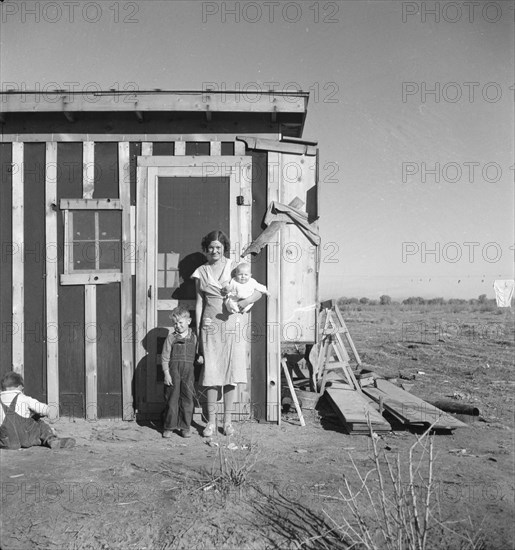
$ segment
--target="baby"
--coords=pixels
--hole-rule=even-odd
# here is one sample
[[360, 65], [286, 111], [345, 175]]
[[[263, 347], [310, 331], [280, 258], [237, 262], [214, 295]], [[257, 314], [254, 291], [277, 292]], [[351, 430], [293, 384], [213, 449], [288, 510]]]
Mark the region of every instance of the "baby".
[[[240, 312], [240, 308], [237, 304], [238, 300], [249, 298], [256, 290], [264, 294], [269, 294], [267, 288], [259, 283], [251, 277], [251, 271], [250, 264], [244, 262], [237, 265], [234, 271], [234, 275], [229, 284], [223, 288], [223, 292], [226, 296], [225, 301], [225, 306], [230, 313], [235, 313]], [[252, 303], [241, 309], [241, 313], [247, 313], [253, 305]]]

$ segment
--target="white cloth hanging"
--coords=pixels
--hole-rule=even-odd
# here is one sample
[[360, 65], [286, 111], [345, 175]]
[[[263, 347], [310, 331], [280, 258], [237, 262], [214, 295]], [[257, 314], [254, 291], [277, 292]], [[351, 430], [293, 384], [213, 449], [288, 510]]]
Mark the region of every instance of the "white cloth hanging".
[[494, 287], [496, 298], [496, 302], [498, 307], [511, 307], [511, 302], [513, 297], [515, 285], [515, 280], [496, 280], [493, 285]]

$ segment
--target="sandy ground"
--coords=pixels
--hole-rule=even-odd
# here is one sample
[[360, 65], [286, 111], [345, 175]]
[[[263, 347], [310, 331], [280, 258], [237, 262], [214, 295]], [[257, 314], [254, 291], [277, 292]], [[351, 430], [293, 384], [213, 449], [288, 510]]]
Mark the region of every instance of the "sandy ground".
[[[347, 548], [349, 542], [337, 527], [350, 515], [341, 498], [346, 479], [354, 488], [359, 486], [356, 469], [363, 474], [374, 468], [371, 437], [346, 434], [332, 411], [322, 399], [317, 410], [305, 410], [307, 426], [301, 427], [294, 412], [283, 414], [281, 426], [247, 421], [237, 425], [236, 434], [230, 438], [218, 434], [208, 442], [200, 436], [201, 425], [190, 439], [162, 439], [158, 426], [112, 420], [90, 421], [63, 418], [53, 425], [60, 435], [76, 437], [76, 448], [53, 451], [43, 448], [0, 452], [2, 493], [1, 549], [7, 550], [37, 548], [59, 549], [274, 548]], [[412, 393], [429, 400], [460, 392], [460, 397], [479, 406], [482, 416], [469, 419], [468, 427], [434, 437], [434, 497], [440, 508], [439, 519], [455, 531], [481, 540], [477, 548], [508, 549], [513, 547], [514, 486], [513, 465], [513, 317], [488, 312], [395, 310], [376, 308], [346, 311], [347, 322], [365, 365], [386, 376], [411, 377]], [[451, 318], [457, 326], [487, 326], [497, 328], [481, 338], [444, 334], [441, 340], [406, 334], [406, 323], [430, 322], [434, 315], [447, 331]], [[417, 441], [417, 434], [399, 430], [376, 438], [383, 462], [400, 456], [403, 476], [406, 472], [408, 449]], [[460, 548], [460, 540], [439, 527], [432, 532], [428, 548]], [[377, 495], [374, 475], [370, 475], [371, 491]], [[363, 503], [365, 517], [373, 512]]]

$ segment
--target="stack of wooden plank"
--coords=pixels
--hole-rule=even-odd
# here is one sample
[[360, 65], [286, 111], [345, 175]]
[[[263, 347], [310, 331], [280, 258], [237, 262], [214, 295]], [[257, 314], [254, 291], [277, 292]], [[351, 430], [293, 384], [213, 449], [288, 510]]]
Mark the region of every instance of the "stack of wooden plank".
[[460, 427], [467, 427], [467, 425], [456, 418], [386, 380], [378, 378], [375, 381], [375, 387], [367, 386], [362, 388], [363, 392], [383, 408], [402, 424], [411, 427], [427, 428], [432, 425], [437, 430], [450, 430]]
[[[345, 347], [346, 340], [359, 369], [361, 361], [337, 304], [332, 302], [322, 304], [323, 310], [320, 316], [320, 343], [315, 346], [309, 355], [320, 384], [320, 395], [326, 393], [333, 407], [348, 431], [353, 434], [370, 433], [369, 423], [373, 431], [379, 432], [390, 431], [392, 427], [382, 413], [387, 412], [394, 419], [405, 426], [415, 428], [427, 428], [431, 426], [436, 430], [448, 430], [468, 426], [456, 418], [419, 398], [372, 373], [361, 384], [357, 381], [350, 364], [350, 356]], [[332, 381], [331, 386], [326, 389], [330, 377], [338, 372], [344, 375], [344, 380]]]
[[341, 383], [332, 383], [334, 384], [326, 389], [326, 393], [334, 409], [348, 432], [352, 434], [369, 434], [368, 422], [370, 422], [373, 431], [378, 432], [386, 432], [391, 430], [391, 426], [375, 408], [372, 401], [349, 385]]

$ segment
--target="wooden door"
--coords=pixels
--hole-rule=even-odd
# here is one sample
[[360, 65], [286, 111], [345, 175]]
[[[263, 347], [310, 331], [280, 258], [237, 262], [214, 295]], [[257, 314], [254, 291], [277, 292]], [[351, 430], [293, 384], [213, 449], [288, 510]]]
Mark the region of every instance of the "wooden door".
[[[137, 364], [140, 365], [136, 391], [138, 413], [154, 417], [163, 408], [163, 379], [160, 357], [161, 350], [171, 324], [170, 313], [178, 304], [189, 308], [195, 326], [195, 286], [190, 277], [194, 270], [205, 262], [200, 243], [203, 236], [213, 229], [221, 229], [229, 235], [231, 242], [230, 258], [238, 259], [241, 251], [251, 239], [251, 157], [175, 157], [138, 157], [137, 224], [138, 261], [136, 275], [136, 321], [138, 329], [137, 344]], [[236, 411], [247, 414], [250, 400], [250, 387], [238, 387]], [[250, 341], [247, 341], [247, 352], [250, 357]], [[198, 388], [200, 400], [202, 388]]]

